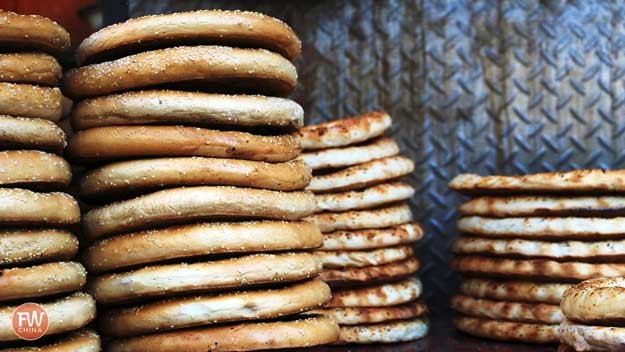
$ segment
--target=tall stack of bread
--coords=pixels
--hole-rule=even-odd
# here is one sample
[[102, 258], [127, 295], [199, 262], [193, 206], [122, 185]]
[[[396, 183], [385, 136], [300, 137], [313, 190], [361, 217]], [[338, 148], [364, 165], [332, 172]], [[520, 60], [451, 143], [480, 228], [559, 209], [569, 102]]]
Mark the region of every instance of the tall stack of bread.
[[[70, 166], [60, 155], [66, 144], [65, 134], [56, 124], [61, 118], [63, 97], [57, 86], [61, 78], [62, 70], [56, 58], [64, 53], [70, 46], [69, 34], [59, 25], [46, 18], [35, 16], [26, 16], [0, 10], [0, 227], [0, 340], [0, 345], [28, 349], [32, 347], [61, 348], [79, 347], [86, 351], [98, 351], [100, 345], [98, 336], [89, 331], [78, 331], [95, 317], [95, 302], [91, 296], [81, 292], [86, 282], [86, 271], [80, 263], [73, 261], [78, 249], [78, 240], [69, 228], [80, 221], [80, 210], [75, 199], [62, 192], [69, 185], [72, 176]], [[41, 331], [28, 331], [18, 319], [16, 327], [13, 321], [13, 314], [17, 307], [27, 302], [40, 304], [47, 313], [47, 331], [42, 322]], [[44, 335], [37, 341], [23, 341], [21, 334]]]
[[330, 301], [330, 287], [318, 279], [323, 263], [308, 251], [321, 245], [323, 239], [317, 227], [301, 219], [315, 212], [314, 195], [304, 191], [312, 174], [306, 163], [295, 160], [301, 152], [300, 140], [290, 133], [303, 124], [303, 108], [286, 98], [296, 88], [297, 74], [291, 61], [299, 55], [301, 43], [290, 27], [276, 19], [256, 13], [228, 11], [200, 11], [139, 18], [102, 29], [83, 41], [76, 54], [80, 67], [65, 75], [63, 88], [70, 97], [81, 100], [73, 111], [72, 123], [77, 132], [69, 142], [69, 154], [77, 161], [90, 167], [80, 182], [81, 198], [93, 204], [101, 204], [83, 215], [83, 234], [92, 242], [84, 257], [89, 271], [95, 275], [89, 289], [104, 308], [99, 320], [102, 334], [111, 340], [108, 351], [221, 351], [303, 347], [333, 342], [339, 337], [338, 325], [321, 315], [298, 315]]
[[465, 276], [458, 295], [452, 298], [451, 306], [459, 313], [454, 323], [459, 329], [474, 335], [495, 339], [539, 343], [555, 343], [559, 341], [558, 327], [564, 318], [559, 305], [564, 293], [573, 283], [593, 278], [625, 275], [624, 251], [625, 197], [620, 196], [625, 190], [625, 171], [579, 170], [575, 171], [535, 174], [520, 176], [481, 176], [469, 174], [460, 175], [451, 181], [450, 188], [475, 198], [459, 206], [458, 230], [462, 233], [452, 248], [457, 255], [451, 266]]
[[318, 225], [323, 233], [323, 246], [316, 252], [323, 261], [324, 271], [321, 277], [333, 287], [333, 299], [323, 308], [314, 312], [329, 315], [341, 325], [340, 343], [372, 343], [410, 341], [423, 337], [427, 333], [428, 325], [424, 319], [425, 305], [418, 300], [422, 292], [422, 286], [416, 275], [419, 265], [411, 245], [423, 236], [423, 230], [415, 223], [409, 206], [404, 202], [414, 194], [413, 186], [396, 180], [414, 171], [414, 163], [406, 157], [398, 156], [399, 149], [393, 138], [382, 136], [391, 126], [391, 118], [385, 113], [375, 112], [340, 120], [304, 127], [300, 131], [304, 153], [299, 157], [314, 169], [312, 180], [307, 189], [316, 193], [317, 206], [316, 214], [306, 219]]

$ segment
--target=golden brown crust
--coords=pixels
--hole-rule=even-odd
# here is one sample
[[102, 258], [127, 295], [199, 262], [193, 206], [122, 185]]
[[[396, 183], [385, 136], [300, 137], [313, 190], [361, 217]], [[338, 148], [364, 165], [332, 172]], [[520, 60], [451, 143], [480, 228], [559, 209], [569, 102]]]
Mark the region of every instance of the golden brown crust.
[[15, 229], [8, 229], [4, 230], [0, 230], [0, 265], [57, 260], [65, 260], [73, 258], [78, 250], [78, 239], [71, 233], [65, 230], [45, 229], [35, 229], [31, 230]]
[[321, 278], [333, 287], [360, 285], [367, 283], [373, 283], [387, 281], [391, 279], [404, 277], [415, 273], [418, 271], [420, 264], [416, 258], [411, 258], [406, 260], [382, 265], [372, 266], [357, 268], [327, 269], [323, 271]]
[[404, 224], [412, 221], [413, 219], [411, 210], [407, 204], [393, 205], [388, 207], [369, 210], [357, 210], [357, 211], [318, 213], [306, 218], [306, 220], [311, 222], [317, 225], [323, 233], [327, 233], [339, 230], [354, 230], [389, 227]]
[[349, 118], [332, 121], [316, 125], [311, 125], [303, 127], [298, 133], [302, 136], [302, 147], [306, 150], [339, 147], [359, 143], [374, 138], [383, 134], [391, 125], [392, 121], [390, 116], [384, 112], [371, 112]]
[[0, 269], [0, 302], [18, 299], [24, 299], [36, 297], [42, 297], [51, 295], [79, 290], [85, 285], [87, 272], [81, 264], [74, 262], [54, 262], [23, 268]]
[[621, 216], [625, 215], [625, 197], [603, 196], [598, 197], [584, 196], [571, 197], [557, 196], [513, 196], [511, 197], [480, 197], [469, 201], [460, 205], [458, 209], [459, 213], [463, 215], [473, 215], [502, 218], [510, 217], [563, 216], [572, 216], [587, 217], [591, 216], [604, 217]]
[[63, 78], [63, 90], [70, 98], [77, 99], [151, 87], [167, 85], [181, 86], [194, 89], [199, 86], [204, 90], [228, 92], [232, 91], [257, 93], [278, 96], [287, 96], [293, 92], [296, 86], [297, 74], [294, 65], [282, 56], [263, 49], [245, 49], [216, 46], [200, 46], [186, 47], [182, 46], [139, 53], [116, 60], [74, 69], [66, 73]]
[[91, 330], [80, 330], [76, 332], [73, 332], [68, 336], [58, 340], [57, 342], [39, 347], [27, 347], [2, 349], [1, 352], [101, 352], [101, 345], [99, 336]]
[[14, 51], [31, 50], [47, 52], [57, 56], [63, 54], [70, 46], [70, 34], [61, 26], [47, 18], [35, 15], [22, 15], [7, 11], [0, 10], [0, 47]]
[[69, 163], [64, 159], [56, 155], [44, 152], [31, 150], [18, 150], [14, 151], [0, 151], [0, 186], [23, 187], [47, 187], [51, 188], [66, 187], [71, 180], [71, 169]]
[[306, 192], [284, 192], [245, 188], [218, 186], [195, 187], [168, 189], [89, 211], [84, 217], [83, 225], [84, 233], [89, 239], [94, 239], [117, 233], [149, 228], [158, 225], [169, 225], [176, 223], [212, 219], [256, 219], [260, 218], [280, 220], [298, 220], [314, 212], [315, 206], [314, 195]]
[[379, 229], [347, 230], [337, 231], [324, 234], [324, 243], [320, 250], [358, 250], [380, 248], [412, 243], [421, 239], [424, 233], [422, 228], [417, 223], [409, 223], [392, 227]]
[[412, 341], [422, 338], [427, 335], [429, 328], [428, 324], [425, 320], [417, 319], [406, 320], [372, 324], [345, 326], [341, 326], [340, 337], [336, 344], [365, 344], [388, 343], [394, 343]]
[[558, 331], [558, 325], [521, 323], [478, 318], [462, 316], [457, 316], [454, 320], [454, 325], [460, 330], [466, 333], [480, 337], [504, 341], [510, 341], [532, 343], [556, 343], [560, 341]]
[[77, 201], [72, 197], [64, 193], [57, 192], [51, 193], [40, 193], [18, 188], [0, 188], [0, 218], [0, 225], [20, 226], [29, 225], [44, 226], [48, 225], [61, 226], [76, 224], [80, 221], [80, 210]]
[[367, 144], [342, 148], [332, 148], [304, 153], [298, 158], [304, 161], [314, 170], [328, 168], [336, 168], [350, 166], [372, 161], [378, 159], [397, 155], [399, 152], [399, 148], [395, 141], [389, 137], [380, 137]]
[[39, 118], [55, 122], [59, 121], [62, 115], [62, 102], [63, 96], [58, 88], [43, 87], [25, 84], [7, 83], [0, 82], [0, 115], [7, 115], [34, 118]]
[[0, 148], [5, 149], [34, 149], [54, 152], [57, 153], [61, 152], [66, 146], [66, 136], [62, 129], [53, 122], [43, 119], [15, 117], [4, 115], [0, 115]]
[[240, 11], [202, 10], [198, 11], [177, 13], [154, 16], [148, 16], [131, 19], [125, 22], [106, 27], [98, 31], [87, 38], [81, 43], [76, 52], [77, 61], [81, 65], [142, 51], [176, 45], [206, 44], [242, 47], [262, 48], [280, 53], [288, 59], [293, 60], [298, 57], [301, 51], [301, 42], [292, 29], [285, 23], [275, 18], [256, 12]]
[[366, 209], [373, 208], [405, 200], [411, 198], [414, 194], [415, 190], [411, 185], [401, 182], [393, 182], [376, 185], [359, 191], [349, 191], [345, 192], [316, 194], [317, 206], [317, 211], [328, 211], [335, 212], [360, 209]]
[[458, 292], [473, 297], [497, 300], [544, 303], [551, 304], [559, 304], [566, 290], [572, 286], [571, 284], [557, 283], [546, 283], [526, 281], [493, 280], [488, 279], [464, 278]]
[[413, 256], [413, 249], [409, 246], [396, 246], [364, 251], [315, 251], [316, 255], [320, 256], [323, 262], [324, 268], [365, 267], [363, 266], [380, 265], [403, 260]]
[[561, 308], [568, 319], [592, 325], [621, 325], [625, 320], [625, 278], [621, 277], [614, 278], [604, 278], [588, 280], [573, 286], [565, 292], [564, 296], [561, 302]]
[[[318, 229], [314, 225], [304, 221], [298, 222], [263, 221], [262, 222], [226, 223], [204, 223], [157, 229], [111, 237], [98, 242], [88, 248], [85, 254], [85, 263], [89, 270], [93, 272], [107, 271], [176, 258], [184, 258], [229, 253], [252, 253], [316, 248], [321, 244], [322, 236]], [[123, 256], [116, 255], [124, 252]]]
[[67, 152], [72, 159], [82, 162], [96, 162], [134, 158], [161, 157], [175, 157], [194, 156], [228, 158], [273, 162], [284, 162], [296, 158], [300, 152], [299, 140], [289, 135], [269, 136], [255, 135], [250, 133], [233, 131], [221, 131], [191, 127], [175, 126], [126, 126], [124, 127], [102, 127], [85, 130], [73, 135], [70, 140]]
[[425, 304], [418, 302], [411, 302], [411, 303], [389, 307], [341, 307], [316, 309], [308, 312], [312, 314], [322, 314], [328, 316], [341, 325], [352, 325], [378, 323], [388, 321], [402, 320], [420, 317], [426, 313], [427, 309]]
[[325, 307], [387, 307], [402, 304], [416, 300], [421, 296], [423, 289], [421, 282], [416, 278], [410, 278], [405, 280], [373, 286], [334, 290], [332, 293], [332, 299]]
[[620, 327], [600, 326], [577, 324], [567, 319], [560, 325], [559, 330], [560, 337], [562, 342], [572, 346], [574, 351], [610, 351], [619, 352], [623, 351], [623, 346], [625, 346], [625, 328]]
[[49, 55], [41, 53], [32, 53], [0, 53], [0, 82], [22, 83], [49, 86], [55, 86], [59, 83], [62, 73], [62, 68], [55, 58]]
[[458, 312], [469, 316], [489, 319], [531, 323], [557, 324], [563, 321], [564, 317], [558, 305], [539, 303], [528, 303], [518, 302], [500, 301], [476, 298], [463, 295], [454, 295], [451, 300], [451, 308]]

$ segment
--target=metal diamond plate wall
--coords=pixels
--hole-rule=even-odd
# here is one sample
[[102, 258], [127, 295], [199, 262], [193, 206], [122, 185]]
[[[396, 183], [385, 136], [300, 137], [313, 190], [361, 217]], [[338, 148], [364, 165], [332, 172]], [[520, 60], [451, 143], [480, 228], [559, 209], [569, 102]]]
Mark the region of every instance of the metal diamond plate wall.
[[297, 63], [300, 77], [295, 99], [303, 105], [309, 122], [315, 123], [377, 109], [387, 110], [396, 119], [393, 134], [408, 155], [416, 161], [417, 169], [409, 180], [419, 191], [411, 203], [416, 216], [427, 229], [428, 236], [419, 249], [424, 268], [421, 273], [426, 289], [427, 299], [435, 314], [445, 311], [450, 294], [456, 289], [458, 278], [449, 270], [450, 246], [456, 234], [454, 209], [461, 199], [447, 190], [447, 183], [456, 173], [464, 172], [508, 174], [592, 167], [625, 168], [625, 53], [625, 4], [620, 1], [445, 1], [423, 0], [387, 1], [255, 1], [235, 0], [213, 1], [136, 1], [130, 1], [130, 17], [205, 8], [244, 9], [263, 12], [282, 19], [291, 25], [302, 39], [304, 51]]

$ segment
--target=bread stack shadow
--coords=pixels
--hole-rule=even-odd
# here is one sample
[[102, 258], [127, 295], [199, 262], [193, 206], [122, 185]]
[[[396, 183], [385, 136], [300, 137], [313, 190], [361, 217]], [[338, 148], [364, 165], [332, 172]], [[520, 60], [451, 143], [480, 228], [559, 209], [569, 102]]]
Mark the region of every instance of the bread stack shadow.
[[[18, 351], [38, 347], [49, 349], [81, 348], [85, 351], [98, 351], [100, 347], [99, 337], [92, 332], [79, 330], [95, 318], [96, 311], [95, 302], [90, 295], [81, 292], [86, 282], [86, 271], [82, 265], [74, 260], [80, 244], [71, 227], [80, 222], [80, 210], [75, 199], [64, 193], [72, 178], [70, 166], [60, 155], [67, 142], [63, 130], [57, 125], [62, 115], [63, 98], [58, 86], [63, 70], [56, 59], [70, 47], [69, 33], [55, 22], [39, 16], [26, 16], [0, 10], [0, 124], [0, 233], [0, 347], [11, 347]], [[38, 303], [46, 313], [37, 312], [40, 324], [30, 325], [13, 312], [24, 303]], [[22, 312], [31, 315], [32, 305], [27, 305]]]
[[578, 170], [577, 171], [534, 174], [519, 176], [481, 176], [466, 174], [457, 176], [449, 185], [454, 190], [475, 197], [459, 207], [458, 228], [462, 235], [454, 243], [453, 250], [456, 255], [451, 266], [464, 275], [459, 294], [452, 298], [451, 307], [459, 313], [454, 324], [461, 330], [477, 336], [501, 340], [537, 343], [555, 343], [559, 341], [558, 326], [565, 319], [559, 305], [564, 293], [573, 283], [593, 278], [625, 275], [625, 263], [622, 255], [625, 244], [623, 233], [625, 197], [619, 196], [625, 190], [624, 171]]
[[325, 316], [298, 314], [323, 305], [330, 299], [330, 288], [318, 279], [323, 263], [309, 251], [321, 245], [323, 239], [317, 227], [301, 219], [315, 212], [314, 194], [303, 191], [311, 179], [310, 167], [295, 158], [301, 153], [300, 140], [291, 133], [303, 124], [303, 110], [297, 103], [284, 98], [296, 88], [297, 74], [291, 60], [299, 55], [301, 43], [288, 25], [262, 14], [233, 11], [199, 11], [133, 19], [98, 31], [81, 44], [76, 55], [81, 66], [64, 76], [64, 91], [78, 101], [71, 122], [77, 131], [67, 148], [72, 159], [90, 168], [80, 180], [81, 199], [97, 206], [83, 215], [83, 233], [91, 243], [84, 256], [87, 268], [94, 277], [88, 287], [103, 309], [98, 322], [109, 351], [220, 351], [302, 347], [334, 342], [338, 337], [338, 326]]
[[306, 127], [300, 130], [304, 152], [300, 157], [313, 168], [313, 177], [308, 189], [316, 193], [317, 213], [306, 219], [318, 225], [324, 235], [323, 246], [316, 252], [323, 260], [324, 270], [322, 277], [333, 289], [333, 298], [324, 308], [313, 312], [329, 315], [341, 325], [341, 336], [338, 343], [389, 343], [415, 340], [427, 334], [428, 326], [424, 318], [426, 306], [418, 300], [422, 292], [421, 282], [415, 277], [419, 264], [411, 246], [423, 236], [423, 230], [413, 220], [411, 211], [405, 201], [414, 195], [414, 187], [397, 179], [413, 172], [414, 164], [410, 159], [398, 155], [399, 149], [393, 138], [382, 136], [391, 125], [391, 118], [385, 113], [369, 113], [350, 118]]

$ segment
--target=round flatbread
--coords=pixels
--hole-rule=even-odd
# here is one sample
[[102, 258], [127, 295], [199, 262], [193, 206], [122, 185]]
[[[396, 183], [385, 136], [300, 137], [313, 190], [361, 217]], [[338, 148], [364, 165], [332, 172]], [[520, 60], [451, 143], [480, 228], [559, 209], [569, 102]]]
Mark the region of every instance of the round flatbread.
[[232, 159], [190, 157], [188, 158], [170, 158], [148, 159], [113, 163], [90, 171], [83, 177], [80, 183], [81, 195], [88, 199], [97, 199], [126, 197], [162, 188], [186, 186], [225, 185], [258, 188], [281, 191], [291, 191], [304, 189], [311, 179], [311, 171], [305, 163], [298, 161], [293, 161], [281, 163], [272, 163]]
[[106, 27], [94, 33], [82, 42], [76, 52], [77, 61], [81, 65], [100, 61], [104, 61], [144, 51], [171, 46], [207, 44], [241, 47], [262, 48], [276, 52], [291, 60], [297, 58], [301, 51], [301, 42], [292, 29], [285, 23], [275, 18], [260, 13], [241, 11], [200, 10], [202, 11], [185, 12], [134, 18], [125, 22]]
[[64, 93], [74, 100], [149, 87], [164, 87], [185, 88], [189, 90], [198, 90], [228, 93], [253, 93], [284, 97], [289, 95], [295, 90], [297, 79], [296, 68], [291, 62], [280, 55], [261, 49], [245, 49], [217, 46], [182, 46], [139, 53], [112, 61], [78, 68], [68, 71], [63, 78]]
[[71, 169], [69, 163], [64, 159], [56, 155], [44, 152], [31, 150], [18, 150], [16, 151], [0, 151], [0, 186], [47, 188], [55, 188], [66, 187], [71, 180]]
[[62, 338], [51, 344], [47, 343], [44, 345], [36, 347], [23, 347], [3, 349], [0, 351], [5, 352], [101, 352], [101, 344], [99, 336], [95, 333], [89, 330], [81, 330], [76, 332], [72, 332], [69, 336]]
[[386, 183], [373, 186], [360, 191], [350, 191], [338, 193], [328, 193], [316, 195], [317, 205], [317, 211], [323, 211], [338, 212], [342, 211], [373, 208], [396, 202], [402, 201], [411, 198], [414, 194], [415, 190], [411, 185], [401, 182], [393, 182], [391, 183]]
[[80, 220], [80, 209], [76, 200], [72, 197], [64, 193], [57, 192], [45, 193], [34, 192], [29, 190], [16, 188], [0, 188], [0, 218], [0, 224], [14, 226], [63, 226], [77, 224]]
[[250, 351], [262, 349], [287, 349], [327, 344], [336, 341], [339, 336], [339, 326], [328, 317], [316, 316], [306, 318], [269, 322], [254, 322], [229, 325], [182, 330], [112, 341], [108, 348], [110, 352], [201, 352]]
[[55, 122], [59, 121], [62, 115], [62, 96], [61, 91], [57, 88], [44, 87], [25, 84], [8, 83], [0, 82], [0, 115], [8, 115], [49, 120]]
[[613, 217], [625, 215], [625, 197], [604, 196], [598, 197], [567, 197], [545, 196], [518, 196], [514, 197], [482, 197], [471, 200], [461, 205], [458, 210], [461, 215], [474, 215], [503, 218], [508, 217], [560, 216], [595, 217]]
[[76, 254], [78, 250], [78, 239], [71, 233], [65, 230], [47, 229], [4, 229], [0, 231], [0, 265], [37, 262], [57, 260], [65, 260], [73, 258]]
[[288, 253], [275, 255], [271, 254], [260, 254], [244, 256], [236, 258], [189, 264], [173, 264], [148, 267], [128, 272], [103, 275], [96, 278], [90, 284], [90, 290], [98, 302], [104, 304], [135, 300], [139, 298], [163, 296], [179, 293], [206, 292], [230, 289], [237, 289], [248, 286], [284, 282], [290, 282], [307, 279], [317, 276], [322, 270], [322, 265], [318, 257], [308, 253]]
[[551, 193], [600, 194], [625, 192], [625, 170], [606, 170], [595, 169], [591, 170], [576, 170], [564, 172], [553, 172], [514, 176], [481, 176], [473, 174], [461, 174], [455, 177], [449, 184], [450, 188], [459, 192], [470, 195], [495, 194], [507, 195], [512, 193], [537, 194]]
[[531, 343], [556, 343], [560, 341], [558, 331], [558, 325], [523, 323], [469, 317], [463, 316], [459, 316], [454, 319], [454, 324], [456, 328], [466, 333], [476, 336], [495, 340], [508, 341]]
[[55, 262], [23, 268], [0, 269], [0, 302], [14, 300], [48, 296], [61, 293], [70, 292], [82, 289], [86, 282], [87, 272], [81, 264], [74, 262]]
[[325, 306], [330, 308], [335, 307], [386, 307], [398, 305], [413, 301], [417, 299], [421, 296], [423, 290], [421, 282], [416, 278], [411, 278], [401, 281], [375, 286], [347, 289], [334, 290], [332, 294], [332, 300]]
[[320, 250], [358, 250], [380, 248], [413, 243], [421, 239], [424, 233], [422, 228], [417, 223], [410, 223], [392, 227], [379, 229], [349, 230], [337, 231], [324, 234], [323, 244]]
[[337, 120], [316, 125], [311, 125], [303, 127], [298, 133], [302, 136], [302, 146], [304, 150], [315, 149], [321, 149], [345, 146], [362, 142], [382, 135], [385, 131], [391, 127], [392, 121], [390, 116], [384, 112], [371, 112], [345, 119]]
[[452, 268], [457, 271], [468, 274], [480, 276], [500, 277], [507, 278], [530, 278], [554, 281], [576, 281], [604, 277], [625, 276], [625, 264], [619, 263], [596, 263], [574, 262], [560, 262], [542, 259], [528, 259], [522, 260], [493, 258], [478, 256], [463, 256], [454, 258], [451, 263]]
[[0, 53], [0, 82], [22, 83], [49, 86], [54, 86], [58, 84], [61, 78], [62, 72], [62, 68], [55, 58], [49, 55], [41, 53], [33, 53], [24, 52], [20, 53]]
[[366, 266], [380, 265], [403, 260], [413, 256], [414, 252], [411, 246], [398, 246], [376, 249], [368, 251], [314, 251], [315, 254], [321, 257], [325, 269], [326, 268], [364, 267]]
[[219, 186], [195, 187], [168, 189], [89, 211], [84, 217], [83, 224], [84, 234], [91, 239], [95, 239], [117, 233], [149, 228], [158, 225], [170, 225], [174, 223], [197, 221], [211, 219], [252, 219], [263, 218], [279, 220], [298, 220], [313, 213], [315, 208], [314, 195], [306, 192], [284, 192], [256, 189]]
[[96, 162], [125, 159], [138, 159], [152, 157], [172, 157], [197, 156], [242, 159], [272, 162], [282, 162], [291, 160], [297, 157], [300, 152], [299, 140], [289, 135], [267, 136], [235, 131], [221, 131], [191, 127], [175, 126], [126, 126], [124, 127], [102, 127], [85, 130], [73, 135], [70, 139], [67, 152], [71, 159], [81, 162]]
[[469, 316], [497, 320], [532, 323], [557, 324], [563, 321], [564, 317], [558, 305], [538, 303], [528, 303], [490, 300], [486, 299], [475, 298], [463, 295], [454, 295], [451, 300], [451, 308], [458, 312]]
[[408, 320], [382, 323], [379, 324], [346, 326], [341, 326], [340, 331], [340, 337], [336, 344], [364, 344], [387, 343], [394, 343], [412, 341], [425, 337], [429, 329], [428, 324], [425, 320], [417, 319]]
[[567, 239], [576, 239], [591, 240], [621, 238], [625, 237], [625, 217], [607, 218], [589, 218], [567, 217], [563, 218], [549, 217], [507, 218], [498, 219], [475, 216], [459, 218], [457, 226], [459, 231], [470, 234], [491, 237], [504, 237], [560, 240]]
[[372, 161], [378, 159], [397, 155], [399, 152], [399, 147], [391, 137], [381, 137], [368, 144], [343, 148], [333, 148], [303, 153], [299, 158], [304, 161], [314, 170], [328, 168], [336, 168], [350, 166]]
[[[322, 240], [322, 236], [317, 227], [306, 221], [296, 222], [263, 221], [265, 222], [222, 223], [202, 223], [157, 229], [111, 237], [98, 242], [87, 249], [84, 261], [90, 272], [98, 272], [107, 271], [177, 258], [186, 258], [229, 253], [251, 253], [306, 249], [311, 249], [319, 246]], [[124, 253], [123, 257], [117, 254]]]
[[565, 292], [561, 305], [562, 310], [568, 319], [589, 324], [604, 325], [621, 325], [625, 320], [625, 278], [621, 277], [615, 278], [605, 278], [589, 280], [583, 282], [575, 285]]
[[396, 179], [411, 173], [414, 169], [414, 162], [408, 158], [401, 156], [395, 156], [375, 160], [323, 175], [314, 175], [307, 189], [316, 193], [334, 192], [341, 191], [356, 190], [387, 181]]
[[175, 298], [170, 300], [154, 302], [139, 306], [114, 310], [106, 312], [100, 320], [103, 333], [117, 337], [124, 337], [197, 326], [228, 322], [269, 319], [291, 314], [300, 313], [304, 311], [319, 307], [329, 300], [331, 296], [330, 289], [327, 284], [319, 280], [312, 280], [277, 289], [226, 293], [214, 296], [202, 296], [183, 298]]
[[0, 10], [0, 46], [3, 50], [12, 51], [30, 51], [30, 50], [47, 52], [57, 56], [61, 55], [69, 49], [70, 45], [70, 34], [61, 26], [49, 19], [41, 16], [33, 15], [22, 15], [7, 11]]
[[221, 126], [266, 127], [285, 129], [300, 128], [303, 124], [303, 110], [301, 106], [292, 100], [282, 98], [253, 95], [230, 95], [164, 90], [139, 91], [93, 98], [84, 100], [77, 104], [72, 113], [72, 125], [75, 130], [80, 130], [98, 127], [128, 125], [181, 124], [195, 126]]
[[573, 347], [577, 351], [623, 351], [625, 344], [625, 328], [619, 327], [613, 327], [586, 325], [577, 324], [566, 319], [559, 327], [559, 332], [562, 342]]
[[427, 309], [425, 304], [418, 302], [411, 302], [413, 303], [390, 307], [341, 307], [316, 309], [308, 312], [312, 314], [322, 314], [328, 316], [341, 325], [347, 325], [370, 324], [399, 320], [413, 319], [424, 315]]
[[34, 149], [54, 152], [57, 153], [61, 152], [67, 144], [66, 140], [66, 136], [62, 129], [53, 122], [47, 120], [31, 118], [24, 118], [0, 115], [0, 148], [5, 149]]
[[509, 281], [484, 279], [466, 278], [462, 280], [459, 293], [473, 297], [497, 300], [544, 303], [551, 304], [559, 304], [566, 290], [572, 286], [572, 284], [556, 283], [547, 283], [524, 281]]
[[[76, 293], [72, 295], [49, 303], [41, 304], [42, 308], [46, 311], [49, 323], [48, 328], [44, 335], [46, 336], [76, 330], [81, 328], [90, 322], [95, 318], [96, 310], [96, 303], [90, 295], [83, 293]], [[12, 318], [13, 314], [17, 306], [0, 307], [0, 341], [12, 341], [21, 339], [13, 331]]]
[[374, 266], [355, 268], [329, 269], [324, 270], [321, 276], [322, 279], [333, 287], [352, 286], [361, 286], [364, 284], [372, 284], [380, 282], [385, 282], [394, 279], [402, 278], [417, 272], [420, 266], [419, 261], [415, 258], [411, 258], [403, 261]]
[[408, 205], [403, 204], [370, 210], [362, 210], [333, 213], [319, 213], [308, 217], [305, 219], [317, 225], [323, 233], [327, 233], [339, 230], [355, 230], [377, 228], [381, 228], [399, 225], [411, 222], [413, 220], [412, 213]]

